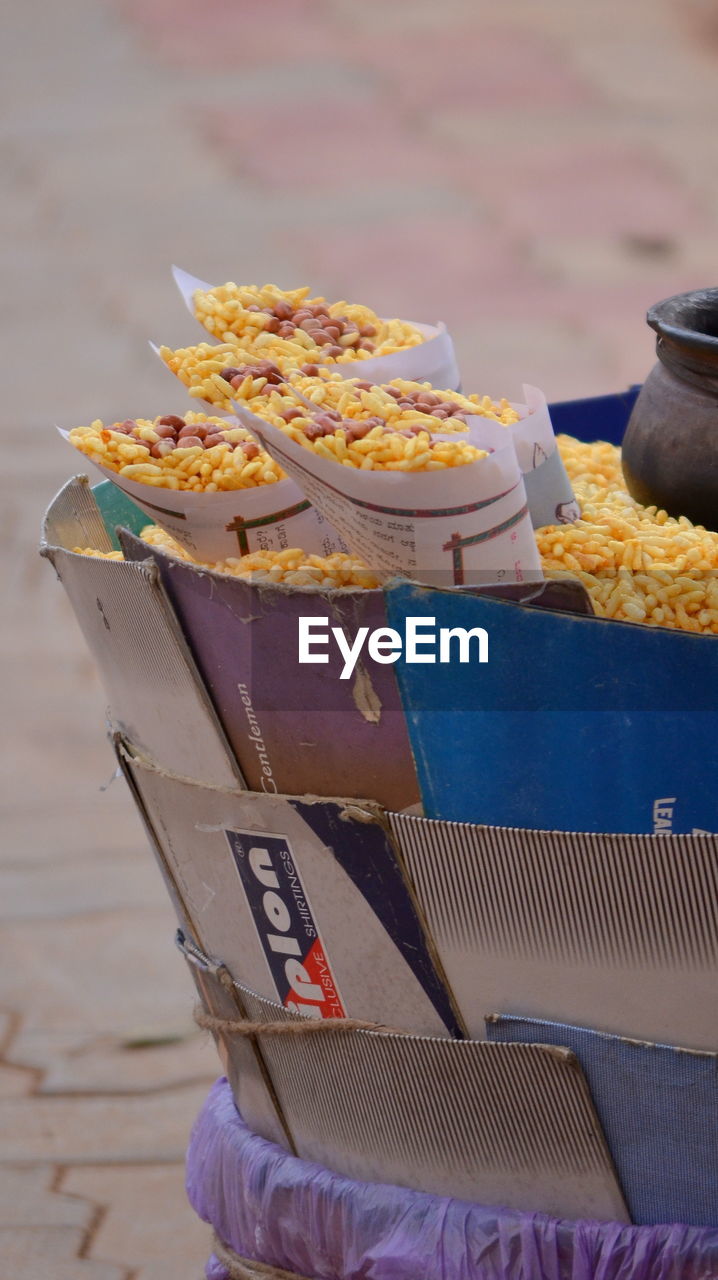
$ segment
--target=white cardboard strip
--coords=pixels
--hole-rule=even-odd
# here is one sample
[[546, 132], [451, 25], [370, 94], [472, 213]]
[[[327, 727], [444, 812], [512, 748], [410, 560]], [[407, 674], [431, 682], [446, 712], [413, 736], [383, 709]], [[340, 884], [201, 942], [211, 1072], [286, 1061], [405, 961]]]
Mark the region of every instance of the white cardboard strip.
[[[260, 550], [278, 551], [295, 546], [309, 553], [324, 555], [347, 550], [345, 543], [320, 512], [313, 508], [294, 480], [289, 478], [255, 488], [212, 493], [187, 492], [139, 483], [86, 458], [104, 478], [110, 480], [138, 505], [150, 519], [168, 532], [196, 559], [210, 563]], [[68, 433], [58, 428], [65, 439], [70, 439]]]
[[444, 471], [428, 472], [364, 471], [339, 465], [294, 442], [288, 435], [235, 402], [237, 416], [299, 485], [318, 511], [338, 530], [352, 550], [376, 571], [403, 574], [421, 582], [461, 585], [543, 579], [524, 486], [511, 433], [493, 421], [479, 417], [468, 418], [469, 438], [475, 446], [493, 451], [484, 459]]
[[[429, 381], [434, 386], [444, 389], [459, 389], [460, 375], [451, 336], [443, 323], [432, 325], [409, 321], [425, 336], [421, 344], [387, 355], [349, 362], [328, 362], [328, 367], [337, 369], [344, 378], [358, 377], [374, 383], [386, 382], [397, 378], [413, 381]], [[172, 274], [188, 310], [196, 320], [193, 297], [196, 290], [209, 291], [213, 286], [173, 265]], [[206, 341], [218, 341], [201, 324]], [[317, 364], [326, 363], [318, 359]]]

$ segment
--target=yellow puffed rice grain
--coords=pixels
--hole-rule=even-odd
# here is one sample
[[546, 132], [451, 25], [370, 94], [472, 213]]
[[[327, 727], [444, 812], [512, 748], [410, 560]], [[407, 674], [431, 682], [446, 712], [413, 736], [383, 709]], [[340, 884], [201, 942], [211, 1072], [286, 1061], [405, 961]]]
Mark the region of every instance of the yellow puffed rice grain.
[[[232, 398], [250, 399], [255, 395], [260, 394], [266, 383], [266, 379], [260, 377], [250, 381], [241, 398], [220, 375], [224, 369], [256, 363], [261, 358], [270, 358], [240, 346], [235, 342], [216, 345], [205, 343], [174, 350], [165, 346], [160, 346], [160, 356], [170, 369], [187, 388], [190, 396], [227, 411], [232, 412]], [[287, 350], [279, 357], [271, 357], [282, 371], [298, 370], [309, 358], [305, 348], [296, 345], [296, 350], [287, 342]]]
[[[439, 470], [471, 463], [487, 456], [487, 452], [461, 439], [467, 428], [462, 420], [445, 420], [414, 407], [404, 408], [382, 387], [360, 388], [354, 382], [296, 375], [283, 388], [266, 387], [257, 395], [248, 387], [247, 408], [281, 430], [297, 443], [321, 456], [355, 469], [412, 471]], [[319, 414], [328, 410], [342, 414], [342, 421], [333, 432], [312, 438], [314, 423], [312, 409], [303, 402], [308, 400]], [[500, 422], [506, 403], [494, 405], [486, 398], [485, 414]], [[361, 438], [352, 439], [352, 425], [378, 419]], [[457, 435], [455, 440], [434, 440], [436, 433]], [[289, 409], [299, 414], [288, 421], [284, 416]], [[235, 392], [238, 401], [244, 399], [244, 386]], [[417, 433], [407, 437], [401, 433], [410, 428]], [[476, 406], [471, 403], [469, 412], [476, 413]]]
[[573, 524], [551, 525], [537, 531], [537, 540], [547, 578], [573, 577], [584, 583], [598, 616], [705, 634], [718, 634], [718, 533], [694, 525], [685, 517], [673, 518], [655, 507], [643, 507], [628, 494], [622, 474], [619, 448], [605, 442], [585, 444], [567, 436], [558, 436], [558, 445], [583, 515]]
[[195, 560], [164, 530], [157, 525], [144, 527], [140, 536], [144, 541], [184, 560], [248, 581], [284, 582], [288, 585], [321, 588], [357, 587], [371, 589], [379, 586], [379, 580], [358, 557], [342, 553], [335, 553], [327, 557], [304, 553], [302, 549], [292, 548], [277, 552], [253, 552], [238, 558], [231, 557], [213, 564], [205, 564]]
[[[136, 482], [159, 488], [207, 493], [249, 489], [273, 483], [285, 478], [281, 468], [254, 440], [246, 429], [228, 420], [189, 411], [184, 416], [185, 425], [213, 427], [224, 439], [208, 448], [200, 444], [184, 448], [179, 440], [164, 457], [153, 457], [140, 441], [151, 447], [162, 443], [156, 429], [158, 420], [136, 419], [137, 437], [119, 432], [97, 420], [88, 427], [74, 428], [69, 434], [70, 442], [93, 462]], [[252, 446], [248, 456], [240, 446], [244, 443]]]
[[163, 549], [177, 558], [193, 563], [203, 563], [195, 560], [167, 531], [157, 525], [147, 525], [141, 530], [140, 537], [149, 544]]
[[310, 442], [294, 421], [285, 429], [287, 434], [319, 455], [351, 468], [365, 470], [419, 472], [446, 469], [472, 463], [488, 456], [486, 451], [461, 441], [434, 441], [427, 430], [408, 438], [397, 432], [387, 432], [377, 425], [362, 439], [349, 443], [343, 430]]
[[113, 560], [124, 560], [123, 553], [118, 550], [114, 550], [107, 552], [103, 552], [93, 548], [75, 547], [72, 549], [74, 553], [97, 558], [103, 558]]

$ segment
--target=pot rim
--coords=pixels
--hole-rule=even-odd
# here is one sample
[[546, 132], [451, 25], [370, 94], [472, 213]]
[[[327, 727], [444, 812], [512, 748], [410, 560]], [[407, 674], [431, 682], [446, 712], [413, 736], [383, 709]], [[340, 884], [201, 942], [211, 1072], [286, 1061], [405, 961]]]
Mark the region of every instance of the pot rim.
[[[690, 346], [691, 350], [701, 349], [715, 356], [718, 351], [718, 287], [688, 291], [670, 296], [654, 304], [648, 309], [646, 317], [648, 325], [656, 331], [660, 338], [668, 338], [682, 346]], [[676, 318], [675, 313], [680, 311], [680, 304], [688, 305], [692, 304], [697, 311], [710, 309], [714, 312], [716, 319], [716, 334], [710, 334], [683, 324], [672, 322]], [[672, 319], [664, 318], [666, 312], [673, 313]]]

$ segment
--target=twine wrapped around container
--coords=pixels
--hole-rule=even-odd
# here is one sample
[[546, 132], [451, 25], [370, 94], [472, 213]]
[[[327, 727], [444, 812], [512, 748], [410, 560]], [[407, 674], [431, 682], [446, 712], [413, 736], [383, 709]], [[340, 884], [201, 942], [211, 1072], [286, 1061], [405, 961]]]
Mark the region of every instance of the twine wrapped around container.
[[311, 1280], [307, 1277], [301, 1277], [296, 1273], [243, 1258], [220, 1240], [214, 1232], [213, 1245], [214, 1254], [207, 1267], [206, 1280], [258, 1280]]
[[[228, 1035], [249, 1038], [260, 1036], [277, 1037], [301, 1037], [316, 1035], [333, 1035], [356, 1031], [390, 1032], [394, 1034], [408, 1034], [384, 1025], [356, 1018], [336, 1018], [316, 1020], [266, 1022], [243, 1019], [236, 1020], [223, 1018], [207, 1013], [203, 1006], [199, 1005], [194, 1009], [194, 1020], [201, 1029], [219, 1032]], [[226, 986], [226, 969], [221, 969], [216, 973], [222, 984]]]

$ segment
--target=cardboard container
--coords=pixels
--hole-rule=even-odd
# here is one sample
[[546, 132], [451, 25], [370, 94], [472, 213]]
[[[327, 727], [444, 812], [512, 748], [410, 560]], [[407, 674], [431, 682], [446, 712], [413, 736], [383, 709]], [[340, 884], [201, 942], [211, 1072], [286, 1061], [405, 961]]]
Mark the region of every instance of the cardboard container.
[[[58, 565], [99, 663], [106, 662], [113, 719], [137, 737], [118, 752], [186, 934], [195, 939], [199, 991], [218, 1016], [281, 1020], [300, 1007], [311, 1016], [359, 1017], [410, 1035], [365, 1033], [251, 1042], [221, 1037], [221, 1051], [241, 1110], [256, 1132], [342, 1172], [514, 1207], [626, 1220], [621, 1194], [579, 1070], [564, 1050], [502, 1057], [490, 1051], [510, 1046], [482, 1044], [488, 1014], [506, 1014], [563, 1021], [692, 1049], [716, 1050], [718, 943], [718, 835], [604, 833], [612, 818], [590, 833], [512, 829], [401, 814], [395, 799], [379, 804], [375, 785], [391, 795], [395, 758], [356, 736], [345, 747], [329, 733], [330, 716], [347, 707], [327, 708], [318, 778], [347, 776], [353, 750], [358, 784], [319, 801], [315, 794], [283, 794], [255, 693], [270, 700], [282, 617], [297, 618], [296, 593], [273, 588], [258, 646], [226, 679], [253, 689], [250, 705], [257, 727], [234, 747], [239, 758], [259, 760], [255, 793], [244, 792], [206, 692], [221, 706], [219, 674], [239, 642], [236, 621], [222, 639], [221, 615], [231, 611], [246, 630], [254, 626], [257, 590], [154, 553], [148, 567], [143, 544], [123, 534], [124, 546], [139, 559], [122, 564], [73, 555], [72, 545], [110, 545], [85, 483], [56, 499], [45, 553]], [[430, 604], [444, 623], [478, 609], [494, 629], [505, 616], [512, 638], [542, 617], [559, 638], [550, 678], [568, 685], [565, 638], [576, 624], [601, 636], [610, 661], [614, 645], [687, 641], [693, 680], [711, 640], [511, 606], [503, 601], [400, 585], [386, 593], [390, 610]], [[472, 804], [488, 773], [499, 777], [494, 758], [464, 738], [462, 755], [445, 736], [436, 746], [441, 802]], [[321, 610], [366, 609], [360, 617], [384, 619], [382, 592], [322, 598]], [[289, 778], [308, 708], [292, 703], [280, 765]], [[158, 645], [165, 630], [173, 643], [159, 655], [181, 686], [181, 708], [154, 674]], [[127, 638], [148, 607], [157, 611], [149, 646]], [[427, 734], [463, 711], [427, 701]], [[516, 683], [535, 654], [518, 645], [507, 668]], [[427, 798], [431, 784], [411, 704], [410, 725]], [[523, 782], [514, 756], [502, 762], [502, 786]], [[309, 689], [315, 703], [341, 686], [336, 677]], [[128, 597], [116, 584], [160, 584], [147, 607], [144, 585]], [[682, 673], [674, 667], [671, 697], [689, 699]], [[182, 648], [178, 617], [191, 639], [194, 655]], [[627, 769], [644, 782], [641, 762], [629, 757]], [[212, 649], [199, 661], [202, 625]], [[230, 991], [218, 978], [227, 969], [234, 980]], [[563, 748], [562, 766], [576, 750], [571, 742]], [[257, 690], [241, 673], [258, 671]], [[663, 754], [679, 757], [683, 742]]]
[[[282, 1010], [316, 1017], [355, 1017], [412, 1034], [409, 1047], [366, 1047], [365, 1038], [282, 1043], [259, 1040], [259, 1055], [272, 1087], [258, 1105], [258, 1067], [245, 1078], [237, 1063], [249, 1053], [245, 1039], [218, 1035], [220, 1051], [241, 1111], [265, 1135], [282, 1121], [295, 1152], [350, 1176], [394, 1181], [416, 1188], [571, 1215], [604, 1212], [582, 1197], [591, 1181], [582, 1164], [571, 1197], [546, 1172], [560, 1158], [539, 1139], [546, 1166], [533, 1171], [532, 1201], [515, 1170], [509, 1137], [493, 1160], [475, 1150], [471, 1116], [516, 1107], [515, 1088], [525, 1100], [549, 1085], [513, 1078], [513, 1067], [502, 1063], [498, 1076], [474, 1046], [487, 1035], [487, 1015], [496, 1012], [561, 1020], [692, 1049], [716, 1047], [718, 935], [717, 837], [572, 837], [564, 833], [504, 831], [387, 813], [370, 801], [273, 796], [199, 786], [152, 767], [122, 743], [119, 756], [201, 956], [219, 956], [235, 980], [233, 991], [245, 1018], [275, 1021]], [[466, 1028], [472, 1038], [472, 1051], [435, 1045]], [[552, 1095], [557, 1132], [569, 1098], [557, 1083]], [[376, 1135], [388, 1115], [395, 1116], [390, 1153]], [[415, 1113], [410, 1121], [400, 1080], [413, 1082]], [[428, 1098], [432, 1072], [442, 1072], [442, 1102]], [[461, 1140], [453, 1127], [459, 1114], [469, 1137]], [[519, 1109], [527, 1145], [533, 1141], [524, 1110]]]

